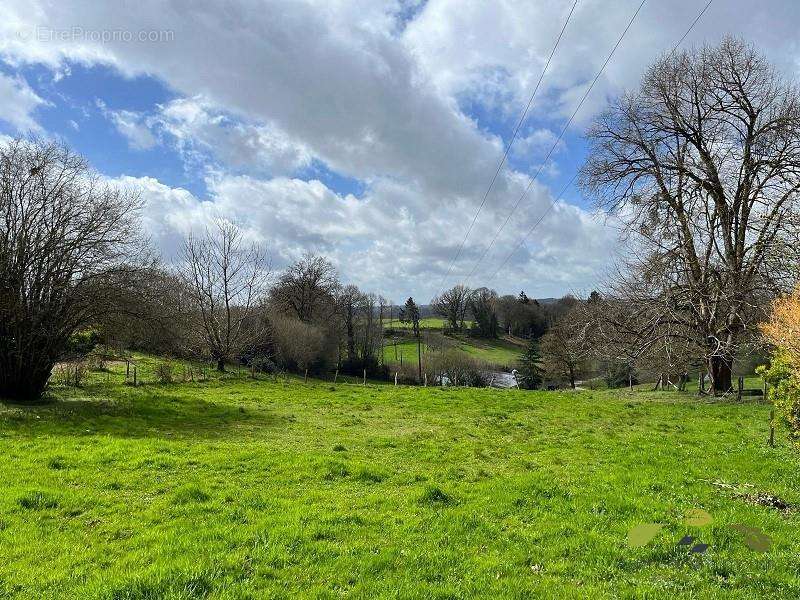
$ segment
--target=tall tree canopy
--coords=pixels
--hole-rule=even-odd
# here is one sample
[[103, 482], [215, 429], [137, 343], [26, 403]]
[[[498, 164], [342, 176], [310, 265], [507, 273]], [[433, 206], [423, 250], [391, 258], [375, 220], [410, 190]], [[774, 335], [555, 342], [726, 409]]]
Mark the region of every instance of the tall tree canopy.
[[798, 193], [800, 189], [800, 98], [796, 84], [785, 81], [763, 57], [742, 41], [727, 38], [717, 46], [665, 55], [648, 70], [638, 90], [620, 96], [589, 130], [590, 154], [581, 174], [583, 187], [621, 222], [634, 251], [606, 302], [613, 326], [606, 329], [629, 340], [634, 354], [662, 342], [690, 348], [708, 363], [715, 393], [731, 388], [731, 368], [739, 344], [756, 326], [771, 295], [791, 287], [798, 256]]

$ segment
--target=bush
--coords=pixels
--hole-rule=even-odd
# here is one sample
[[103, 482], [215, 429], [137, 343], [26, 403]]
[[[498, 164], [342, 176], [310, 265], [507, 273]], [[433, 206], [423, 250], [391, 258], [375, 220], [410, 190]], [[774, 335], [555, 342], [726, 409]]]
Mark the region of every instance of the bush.
[[792, 362], [784, 352], [776, 351], [773, 355], [770, 365], [764, 365], [757, 368], [756, 373], [765, 378], [769, 385], [767, 399], [775, 405], [776, 409], [787, 421], [795, 436], [800, 436], [800, 374], [793, 367]]
[[156, 375], [160, 383], [164, 383], [166, 384], [173, 383], [174, 379], [174, 365], [170, 362], [166, 361], [158, 364], [156, 368]]
[[87, 329], [75, 333], [69, 338], [66, 350], [66, 354], [73, 357], [80, 356], [86, 356], [91, 352], [100, 341], [100, 333], [95, 329]]
[[762, 333], [775, 347], [769, 367], [758, 367], [757, 372], [764, 377], [770, 385], [768, 398], [775, 404], [776, 408], [786, 419], [795, 434], [800, 436], [800, 285], [791, 295], [777, 299], [773, 305], [771, 319], [762, 326]]
[[638, 377], [633, 367], [627, 363], [618, 361], [608, 361], [605, 365], [603, 378], [607, 387], [611, 389], [627, 387], [630, 385], [638, 385]]
[[87, 363], [83, 362], [78, 362], [74, 363], [61, 363], [57, 364], [51, 376], [52, 380], [58, 385], [67, 387], [71, 386], [80, 387], [85, 383], [88, 376], [89, 370]]
[[488, 376], [488, 368], [486, 364], [471, 357], [458, 350], [447, 350], [441, 353], [427, 355], [422, 367], [427, 375], [429, 383], [440, 383], [448, 385], [472, 387], [487, 387], [489, 383]]

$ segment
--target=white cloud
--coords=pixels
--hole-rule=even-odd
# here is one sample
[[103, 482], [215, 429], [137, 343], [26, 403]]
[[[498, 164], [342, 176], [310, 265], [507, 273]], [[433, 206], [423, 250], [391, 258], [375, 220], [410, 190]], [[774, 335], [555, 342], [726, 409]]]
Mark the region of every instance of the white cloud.
[[36, 94], [22, 77], [12, 77], [0, 73], [0, 120], [5, 121], [20, 133], [31, 131], [36, 132], [42, 130], [32, 114], [40, 106], [47, 103]]
[[108, 116], [116, 128], [127, 140], [130, 147], [137, 150], [146, 150], [153, 147], [158, 143], [155, 137], [151, 132], [144, 116], [137, 112], [124, 110], [117, 111], [107, 111]]
[[[472, 101], [512, 122], [530, 94], [571, 3], [458, 0], [430, 0], [423, 5], [395, 0], [267, 0], [112, 3], [30, 0], [6, 0], [0, 31], [0, 53], [13, 63], [36, 62], [68, 74], [69, 61], [108, 64], [126, 75], [157, 76], [182, 98], [143, 114], [118, 112], [115, 122], [135, 146], [146, 147], [160, 139], [176, 141], [184, 156], [209, 155], [220, 164], [206, 182], [211, 195], [206, 202], [150, 179], [139, 180], [151, 200], [151, 229], [168, 249], [176, 232], [216, 210], [243, 221], [275, 244], [276, 252], [285, 260], [308, 248], [331, 254], [348, 277], [371, 288], [433, 293], [461, 240], [503, 150], [502, 140], [480, 128], [459, 108]], [[560, 128], [638, 4], [638, 0], [580, 0], [531, 113], [533, 133], [521, 137], [514, 159], [536, 154]], [[549, 295], [569, 287], [585, 287], [613, 250], [613, 232], [577, 206], [559, 203], [537, 230], [537, 236], [497, 281], [500, 288]], [[591, 97], [576, 127], [602, 106], [606, 95], [636, 84], [644, 67], [677, 40], [700, 9], [695, 0], [647, 3]], [[686, 42], [714, 41], [727, 32], [753, 40], [786, 72], [797, 71], [799, 3], [786, 0], [759, 8], [744, 0], [714, 3]], [[467, 272], [527, 182], [519, 172], [504, 172], [488, 200], [456, 271]], [[19, 38], [16, 31], [34, 31], [37, 26], [57, 29], [79, 26], [86, 30], [173, 30], [173, 41], [156, 43]], [[483, 265], [488, 273], [551, 202], [551, 191], [537, 183]], [[290, 178], [315, 158], [335, 172], [362, 181], [367, 189], [362, 199], [336, 194], [321, 183]], [[413, 20], [398, 22], [398, 15], [413, 8]]]
[[197, 154], [210, 154], [226, 165], [237, 168], [248, 167], [256, 171], [277, 175], [290, 174], [311, 165], [312, 155], [306, 146], [293, 140], [284, 132], [273, 125], [262, 125], [244, 122], [229, 115], [201, 97], [175, 99], [160, 108], [151, 120], [151, 125], [169, 134], [176, 141], [181, 152], [188, 158], [193, 158]]
[[[426, 301], [436, 292], [448, 260], [464, 233], [450, 224], [462, 216], [463, 205], [454, 205], [429, 216], [419, 193], [385, 180], [375, 185], [364, 198], [337, 194], [320, 182], [281, 177], [269, 179], [226, 175], [208, 180], [209, 198], [203, 201], [187, 191], [168, 187], [152, 178], [121, 177], [114, 182], [140, 190], [146, 202], [145, 226], [155, 243], [164, 250], [168, 259], [174, 257], [182, 236], [192, 229], [206, 226], [213, 217], [223, 217], [240, 224], [269, 247], [276, 268], [281, 268], [307, 251], [322, 253], [332, 259], [346, 280], [399, 299], [413, 293]], [[505, 290], [536, 289], [547, 295], [586, 286], [585, 278], [602, 268], [614, 244], [614, 235], [591, 215], [575, 206], [560, 204], [544, 220], [531, 244], [532, 250], [520, 252], [492, 283]], [[485, 281], [511, 246], [552, 201], [545, 188], [535, 188], [537, 210], [521, 216], [518, 222], [513, 223], [472, 284]], [[465, 253], [469, 263], [453, 275], [454, 279], [461, 279], [482, 249], [470, 244]], [[487, 226], [479, 226], [475, 238], [484, 240], [491, 232]]]

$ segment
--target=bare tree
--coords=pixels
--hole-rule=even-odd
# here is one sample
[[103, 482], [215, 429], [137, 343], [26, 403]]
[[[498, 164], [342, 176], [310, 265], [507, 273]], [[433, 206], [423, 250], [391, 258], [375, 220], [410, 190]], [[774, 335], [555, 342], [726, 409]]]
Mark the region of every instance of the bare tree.
[[541, 350], [545, 371], [551, 377], [568, 381], [571, 387], [575, 389], [577, 378], [582, 376], [586, 369], [587, 361], [592, 347], [591, 326], [587, 321], [580, 319], [579, 309], [577, 305], [574, 309], [551, 327], [541, 340]]
[[136, 193], [108, 186], [89, 167], [83, 158], [56, 143], [17, 140], [0, 149], [0, 396], [26, 401], [38, 398], [44, 390], [54, 364], [62, 357], [71, 335], [117, 309], [120, 289], [129, 285], [148, 257], [137, 229], [137, 211], [141, 206]]
[[486, 338], [496, 338], [498, 332], [499, 324], [496, 313], [497, 293], [485, 287], [481, 287], [471, 292], [467, 302], [469, 310], [474, 318], [476, 327], [473, 330], [478, 336]]
[[269, 276], [265, 250], [255, 243], [247, 244], [242, 230], [233, 223], [220, 219], [200, 236], [190, 235], [184, 242], [182, 249], [181, 275], [192, 296], [192, 308], [197, 335], [215, 362], [219, 371], [224, 372], [226, 362], [231, 360], [248, 347], [260, 341], [267, 332], [266, 322], [260, 313], [267, 288]]
[[336, 294], [340, 285], [337, 272], [331, 263], [323, 257], [307, 254], [286, 269], [271, 292], [273, 302], [283, 310], [294, 315], [302, 321], [309, 323], [319, 319], [330, 319], [336, 311]]
[[730, 390], [733, 359], [743, 338], [753, 331], [769, 298], [792, 285], [798, 254], [797, 210], [800, 187], [800, 96], [796, 86], [783, 80], [766, 60], [743, 42], [727, 38], [719, 46], [666, 55], [648, 70], [638, 90], [621, 96], [589, 131], [590, 152], [582, 173], [582, 184], [600, 206], [620, 219], [635, 257], [626, 263], [610, 294], [618, 321], [613, 326], [638, 342], [641, 352], [658, 343], [689, 345], [707, 363], [714, 393]]
[[356, 344], [356, 330], [359, 308], [364, 294], [354, 285], [348, 285], [341, 288], [337, 297], [341, 318], [343, 323], [346, 340], [346, 353], [348, 366], [352, 366], [357, 362]]
[[468, 307], [468, 302], [471, 292], [469, 288], [459, 284], [450, 289], [443, 292], [431, 300], [431, 306], [435, 314], [438, 314], [446, 319], [452, 329], [463, 329]]

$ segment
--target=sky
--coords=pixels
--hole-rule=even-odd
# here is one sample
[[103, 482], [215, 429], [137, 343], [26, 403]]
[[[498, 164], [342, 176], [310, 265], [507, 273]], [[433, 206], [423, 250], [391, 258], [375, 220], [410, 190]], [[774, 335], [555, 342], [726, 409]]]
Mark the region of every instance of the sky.
[[[142, 225], [167, 262], [174, 261], [183, 236], [221, 217], [240, 224], [250, 239], [267, 247], [276, 273], [308, 251], [329, 257], [345, 281], [399, 302], [412, 295], [424, 304], [441, 289], [460, 283], [537, 297], [583, 294], [599, 286], [621, 248], [615, 227], [570, 180], [587, 155], [583, 132], [612, 97], [637, 86], [646, 67], [675, 46], [705, 4], [699, 0], [647, 0], [573, 121], [566, 124], [641, 0], [579, 0], [500, 175], [478, 211], [506, 147], [575, 0], [188, 0], [154, 1], [0, 0], [0, 136], [34, 135], [66, 142], [114, 185], [138, 190], [144, 201]], [[795, 0], [715, 0], [681, 45], [713, 44], [728, 33], [755, 44], [787, 77], [797, 77], [800, 66], [800, 3]]]

